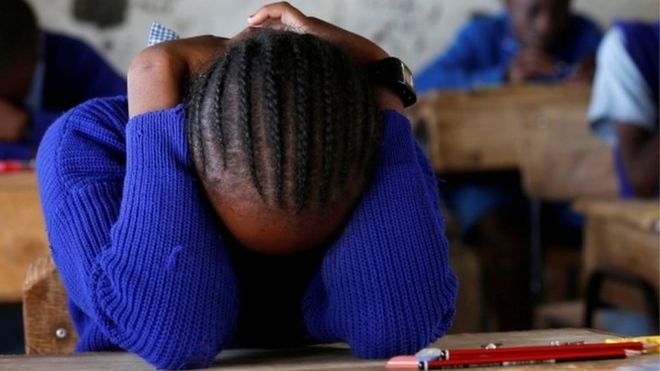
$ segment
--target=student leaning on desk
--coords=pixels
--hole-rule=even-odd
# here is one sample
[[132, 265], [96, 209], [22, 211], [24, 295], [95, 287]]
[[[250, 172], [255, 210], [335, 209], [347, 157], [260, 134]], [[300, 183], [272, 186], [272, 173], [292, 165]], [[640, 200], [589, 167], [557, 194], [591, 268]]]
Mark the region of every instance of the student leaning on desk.
[[[457, 282], [448, 264], [448, 248], [433, 172], [413, 138], [408, 121], [400, 112], [412, 92], [383, 87], [393, 76], [380, 69], [384, 63], [399, 63], [370, 41], [315, 18], [307, 17], [285, 2], [264, 6], [247, 19], [251, 28], [231, 39], [205, 36], [161, 43], [138, 54], [128, 73], [128, 98], [95, 99], [67, 113], [49, 130], [38, 153], [37, 168], [52, 254], [70, 296], [70, 311], [80, 337], [77, 351], [130, 350], [159, 368], [208, 367], [220, 350], [232, 347], [279, 347], [316, 342], [347, 341], [356, 356], [369, 358], [414, 352], [445, 333], [453, 316]], [[371, 71], [372, 85], [363, 71]]]

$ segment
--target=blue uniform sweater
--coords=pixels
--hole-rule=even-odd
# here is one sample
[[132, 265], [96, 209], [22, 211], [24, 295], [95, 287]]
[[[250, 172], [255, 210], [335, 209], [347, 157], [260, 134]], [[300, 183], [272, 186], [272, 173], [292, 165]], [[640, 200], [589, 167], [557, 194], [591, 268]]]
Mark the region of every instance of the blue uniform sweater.
[[[291, 324], [293, 333], [301, 329], [309, 342], [346, 341], [358, 357], [377, 358], [414, 352], [445, 333], [453, 316], [457, 282], [448, 264], [448, 249], [434, 176], [428, 163], [414, 141], [408, 121], [397, 112], [384, 112], [384, 141], [371, 185], [359, 202], [342, 232], [328, 245], [294, 257], [280, 265], [276, 257], [253, 256], [242, 247], [231, 246], [231, 236], [223, 236], [216, 217], [197, 181], [187, 150], [184, 107], [143, 114], [128, 120], [126, 97], [92, 100], [64, 114], [48, 131], [38, 151], [37, 170], [42, 202], [53, 257], [69, 293], [71, 314], [80, 337], [77, 351], [125, 349], [138, 355], [159, 368], [209, 367], [218, 351], [234, 345], [262, 344], [261, 336], [274, 346], [290, 343], [289, 339], [268, 334], [281, 321]], [[252, 320], [262, 322], [264, 329], [244, 322]], [[279, 289], [281, 300], [267, 292]], [[284, 272], [296, 266], [303, 273]], [[282, 287], [267, 281], [282, 282]]]

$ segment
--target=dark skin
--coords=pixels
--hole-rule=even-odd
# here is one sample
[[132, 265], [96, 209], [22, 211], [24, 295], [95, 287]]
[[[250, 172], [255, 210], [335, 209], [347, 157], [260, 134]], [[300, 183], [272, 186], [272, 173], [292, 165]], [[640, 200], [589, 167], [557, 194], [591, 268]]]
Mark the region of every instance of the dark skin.
[[29, 122], [29, 113], [22, 106], [23, 101], [29, 92], [32, 82], [37, 62], [36, 57], [25, 55], [17, 55], [0, 73], [0, 142], [14, 142], [20, 140], [21, 134], [24, 128]]
[[[507, 80], [512, 83], [521, 83], [536, 78], [553, 76], [561, 66], [554, 58], [553, 52], [557, 45], [565, 34], [570, 16], [570, 0], [507, 0], [506, 4], [511, 17], [513, 32], [522, 47], [519, 53], [512, 59], [507, 72]], [[595, 67], [595, 56], [591, 55], [579, 63], [566, 80], [591, 80]]]
[[623, 166], [635, 195], [642, 197], [652, 197], [657, 196], [660, 176], [659, 149], [659, 138], [658, 133], [651, 133], [645, 129], [633, 124], [621, 123], [617, 123], [616, 128], [616, 133]]
[[[298, 212], [275, 209], [267, 205], [259, 196], [255, 188], [248, 181], [228, 192], [205, 184], [205, 189], [218, 215], [233, 237], [245, 247], [266, 254], [287, 254], [318, 246], [331, 240], [342, 228], [368, 184], [366, 179], [353, 185], [336, 200], [322, 207], [310, 206]], [[131, 63], [128, 73], [128, 101], [130, 118], [146, 112], [171, 108], [182, 102], [182, 85], [186, 76], [202, 72], [214, 55], [233, 43], [250, 36], [252, 29], [248, 29], [230, 39], [212, 36], [203, 36], [162, 43], [143, 50]], [[265, 5], [247, 19], [250, 27], [268, 27], [315, 35], [328, 41], [342, 50], [361, 65], [387, 57], [387, 53], [371, 41], [318, 19], [307, 16], [286, 2]], [[403, 111], [403, 105], [398, 97], [385, 88], [375, 87], [376, 100], [380, 108]]]

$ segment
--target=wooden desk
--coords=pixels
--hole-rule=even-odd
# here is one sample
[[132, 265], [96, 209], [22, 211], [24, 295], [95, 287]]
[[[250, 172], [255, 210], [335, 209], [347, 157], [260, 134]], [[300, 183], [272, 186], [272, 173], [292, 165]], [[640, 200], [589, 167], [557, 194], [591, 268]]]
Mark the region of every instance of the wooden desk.
[[[218, 357], [212, 369], [253, 370], [326, 370], [330, 369], [363, 370], [383, 370], [386, 360], [359, 360], [351, 356], [346, 346], [342, 344], [332, 344], [297, 349], [260, 351], [256, 350], [230, 350], [222, 352]], [[123, 352], [114, 353], [90, 353], [60, 356], [0, 356], [0, 369], [42, 370], [103, 370], [114, 369], [151, 370], [152, 368], [136, 356]], [[523, 332], [448, 335], [433, 345], [448, 348], [472, 348], [491, 342], [513, 346], [520, 345], [542, 345], [554, 340], [562, 342], [584, 341], [589, 342], [601, 342], [614, 336], [590, 330], [582, 329], [562, 329], [558, 330], [539, 330]], [[563, 364], [566, 368], [592, 370], [610, 370], [625, 366], [641, 366], [651, 368], [660, 367], [660, 358], [655, 354], [626, 359], [569, 363]], [[526, 367], [507, 367], [506, 370], [545, 369], [556, 369], [556, 365], [537, 365]]]
[[421, 97], [418, 103], [407, 111], [417, 137], [427, 153], [436, 172], [440, 173], [463, 172], [476, 172], [496, 170], [520, 170], [526, 191], [533, 198], [564, 200], [584, 196], [615, 196], [617, 187], [610, 149], [589, 131], [587, 116], [591, 86], [582, 84], [508, 86], [468, 91], [452, 91], [434, 92]]
[[[582, 200], [575, 203], [575, 208], [586, 216], [585, 243], [583, 254], [583, 272], [582, 281], [583, 285], [594, 270], [600, 268], [634, 274], [643, 278], [657, 290], [660, 289], [660, 207], [658, 200]], [[603, 290], [603, 298], [624, 308], [638, 311], [645, 307], [640, 293], [625, 286], [608, 283]]]
[[15, 302], [20, 302], [22, 297], [22, 286], [27, 268], [36, 258], [48, 253], [48, 243], [39, 198], [35, 175], [31, 170], [5, 174], [0, 174], [0, 303]]

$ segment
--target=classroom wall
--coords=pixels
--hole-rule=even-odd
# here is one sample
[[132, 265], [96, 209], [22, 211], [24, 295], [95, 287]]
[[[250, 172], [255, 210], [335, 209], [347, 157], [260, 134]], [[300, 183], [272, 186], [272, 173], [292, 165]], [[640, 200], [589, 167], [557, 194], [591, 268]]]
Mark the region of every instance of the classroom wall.
[[[91, 43], [120, 71], [124, 73], [132, 57], [144, 47], [150, 23], [156, 20], [177, 30], [184, 36], [209, 33], [230, 37], [246, 26], [246, 17], [268, 1], [260, 0], [80, 0], [27, 0], [34, 6], [42, 25], [46, 28], [77, 35]], [[293, 0], [289, 1], [307, 14], [319, 17], [366, 36], [382, 45], [388, 52], [405, 60], [416, 71], [447, 46], [459, 28], [473, 13], [498, 11], [503, 0]], [[574, 8], [578, 11], [590, 15], [605, 29], [615, 18], [657, 19], [660, 11], [659, 0], [574, 0]], [[97, 19], [95, 23], [80, 19]]]

